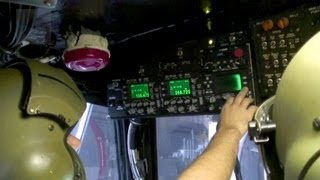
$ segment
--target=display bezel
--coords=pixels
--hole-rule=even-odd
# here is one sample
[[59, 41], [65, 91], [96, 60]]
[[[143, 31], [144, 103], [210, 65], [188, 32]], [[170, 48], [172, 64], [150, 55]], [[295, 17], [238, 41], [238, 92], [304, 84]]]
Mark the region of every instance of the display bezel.
[[[133, 99], [146, 99], [150, 98], [151, 94], [150, 96], [150, 88], [148, 83], [136, 83], [134, 84], [130, 84], [129, 86], [130, 98]], [[138, 94], [138, 92], [133, 92], [133, 86], [144, 86], [143, 88], [147, 88], [141, 93], [146, 92], [147, 92], [147, 96], [143, 96], [143, 95], [140, 97], [138, 97], [139, 92]], [[142, 88], [142, 87], [140, 88], [141, 90]]]
[[[188, 96], [192, 94], [191, 83], [190, 79], [175, 79], [173, 80], [169, 80], [168, 83], [168, 92], [169, 96], [175, 97], [178, 96]], [[173, 87], [172, 83], [178, 83], [183, 82], [183, 80], [185, 84], [186, 82], [186, 87], [181, 87], [181, 92], [180, 94], [176, 92], [174, 94], [174, 91], [178, 91], [171, 88]], [[183, 89], [186, 88], [188, 89]]]
[[[243, 83], [242, 76], [240, 73], [235, 73], [231, 74], [225, 74], [217, 75], [216, 78], [215, 83], [216, 91], [219, 93], [232, 92], [236, 92], [240, 91], [243, 87]], [[232, 80], [234, 82], [229, 82]], [[226, 83], [229, 83], [227, 86]]]

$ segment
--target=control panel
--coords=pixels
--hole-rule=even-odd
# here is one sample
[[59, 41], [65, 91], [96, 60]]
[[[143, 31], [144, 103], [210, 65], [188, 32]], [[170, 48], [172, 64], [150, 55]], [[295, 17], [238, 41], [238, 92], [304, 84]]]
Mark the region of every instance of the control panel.
[[116, 80], [109, 84], [107, 93], [108, 97], [109, 113], [112, 118], [147, 117], [174, 115], [206, 114], [219, 113], [224, 103], [230, 96], [234, 96], [237, 93], [245, 86], [249, 87], [250, 91], [248, 95], [255, 99], [255, 91], [253, 71], [250, 44], [242, 42], [246, 39], [244, 32], [237, 32], [217, 37], [210, 37], [195, 41], [190, 41], [179, 45], [169, 50], [162, 55], [157, 57], [159, 64], [153, 66], [159, 68], [154, 70], [153, 75], [139, 75], [135, 78], [124, 78]]
[[161, 99], [163, 111], [164, 114], [173, 114], [196, 113], [203, 112], [202, 108], [204, 104], [201, 94], [202, 90], [200, 86], [198, 86], [200, 80], [198, 76], [194, 74], [186, 73], [187, 74], [171, 75], [165, 75], [160, 84], [161, 94]]
[[138, 78], [123, 80], [118, 79], [113, 81], [112, 83], [108, 85], [108, 98], [109, 112], [111, 115], [116, 114], [117, 116], [124, 117], [132, 115], [132, 116], [136, 115], [145, 116], [154, 116], [160, 113], [160, 105], [159, 88], [158, 84], [155, 79], [145, 77], [143, 78]]
[[[209, 112], [219, 112], [221, 109], [225, 101], [231, 96], [233, 96], [238, 92], [245, 86], [249, 87], [250, 91], [248, 95], [252, 97], [256, 98], [255, 92], [253, 68], [250, 44], [242, 44], [240, 43], [236, 45], [223, 44], [223, 46], [213, 47], [209, 46], [200, 50], [200, 53], [203, 60], [203, 74], [201, 82], [201, 90], [202, 88], [201, 96], [204, 102], [204, 111]], [[239, 33], [232, 33], [229, 39], [231, 43], [237, 39], [242, 40], [246, 39], [244, 34], [241, 32]], [[210, 44], [210, 40], [208, 44]]]
[[249, 87], [250, 91], [249, 90], [248, 96], [255, 98], [255, 92], [253, 78], [252, 74], [246, 70], [240, 71], [234, 71], [225, 73], [205, 74], [202, 81], [202, 97], [205, 103], [204, 110], [206, 112], [220, 112], [221, 109], [225, 102], [230, 96], [234, 96], [245, 86]]
[[252, 66], [251, 61], [247, 60], [252, 58], [251, 57], [250, 47], [247, 43], [247, 45], [239, 46], [226, 47], [222, 48], [214, 49], [201, 50], [201, 54], [203, 61], [204, 71], [207, 73], [221, 72], [242, 69], [246, 69], [251, 66]]
[[298, 9], [292, 10], [273, 16], [269, 17], [253, 22], [252, 23], [252, 34], [258, 70], [259, 91], [262, 98], [267, 98], [275, 94], [278, 85], [281, 80], [281, 77], [285, 69], [295, 54], [305, 42], [313, 36], [316, 32], [320, 30], [320, 6], [315, 6], [311, 7], [302, 7]]

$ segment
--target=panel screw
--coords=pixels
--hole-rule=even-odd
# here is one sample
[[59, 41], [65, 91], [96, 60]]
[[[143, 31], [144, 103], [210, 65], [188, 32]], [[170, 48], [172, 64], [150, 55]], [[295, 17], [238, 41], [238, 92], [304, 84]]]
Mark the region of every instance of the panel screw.
[[313, 122], [313, 126], [316, 131], [320, 131], [320, 118], [318, 117], [316, 118], [315, 118]]
[[54, 129], [54, 125], [49, 125], [48, 127], [49, 131], [53, 131]]

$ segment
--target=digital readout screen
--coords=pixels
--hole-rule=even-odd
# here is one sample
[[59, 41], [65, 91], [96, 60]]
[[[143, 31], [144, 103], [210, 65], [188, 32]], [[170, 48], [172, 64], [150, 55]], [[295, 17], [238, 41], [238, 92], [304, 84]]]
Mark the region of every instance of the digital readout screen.
[[229, 75], [217, 76], [216, 81], [217, 92], [218, 91], [220, 93], [234, 91], [240, 91], [242, 88], [242, 84], [241, 75], [239, 74], [233, 74]]
[[169, 81], [169, 92], [170, 96], [178, 96], [189, 95], [191, 94], [190, 81], [191, 80], [185, 79], [183, 80], [175, 80]]
[[147, 83], [142, 83], [144, 84], [134, 84], [130, 85], [131, 98], [134, 99], [148, 98], [150, 97], [149, 88], [149, 87]]

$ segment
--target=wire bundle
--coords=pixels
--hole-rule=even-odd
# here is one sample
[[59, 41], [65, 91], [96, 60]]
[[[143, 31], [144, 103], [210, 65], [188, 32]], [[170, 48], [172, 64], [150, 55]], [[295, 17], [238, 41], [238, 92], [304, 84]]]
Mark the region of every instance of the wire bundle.
[[9, 3], [3, 8], [8, 8], [3, 11], [2, 18], [10, 18], [7, 20], [8, 25], [7, 32], [2, 32], [0, 35], [1, 39], [0, 43], [1, 47], [5, 52], [10, 53], [8, 52], [14, 53], [15, 49], [19, 48], [21, 44], [29, 34], [31, 31], [33, 27], [36, 15], [36, 8], [32, 6], [13, 4]]

